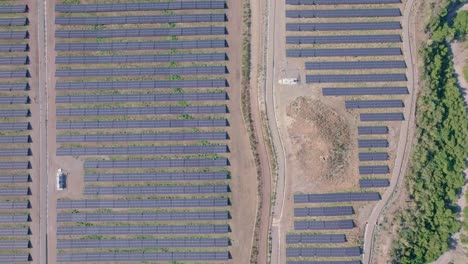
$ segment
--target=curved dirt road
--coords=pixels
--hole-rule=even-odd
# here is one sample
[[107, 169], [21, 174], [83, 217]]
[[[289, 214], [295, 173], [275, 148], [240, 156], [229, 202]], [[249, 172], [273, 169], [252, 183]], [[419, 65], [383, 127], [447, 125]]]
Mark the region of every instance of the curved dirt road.
[[403, 35], [403, 50], [405, 59], [407, 66], [408, 89], [411, 94], [410, 101], [405, 109], [405, 117], [408, 119], [402, 123], [396, 156], [395, 164], [392, 175], [390, 185], [386, 190], [381, 199], [374, 208], [370, 216], [365, 230], [363, 252], [363, 263], [370, 264], [372, 261], [374, 238], [379, 219], [383, 211], [394, 194], [397, 186], [401, 186], [403, 182], [409, 159], [412, 143], [414, 131], [415, 111], [416, 100], [417, 98], [415, 89], [417, 80], [417, 75], [415, 61], [417, 55], [415, 51], [414, 41], [411, 39], [414, 35], [414, 20], [415, 16], [411, 13], [415, 0], [408, 0], [404, 8], [402, 21]]

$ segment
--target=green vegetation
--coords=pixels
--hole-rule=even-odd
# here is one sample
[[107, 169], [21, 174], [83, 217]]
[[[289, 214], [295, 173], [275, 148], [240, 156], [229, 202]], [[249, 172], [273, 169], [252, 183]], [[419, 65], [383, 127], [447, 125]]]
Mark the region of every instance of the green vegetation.
[[416, 204], [402, 213], [400, 221], [402, 226], [399, 235], [394, 244], [393, 255], [395, 263], [412, 264], [426, 263], [437, 259], [441, 254], [449, 249], [451, 236], [460, 229], [460, 224], [457, 220], [457, 215], [455, 203], [457, 199], [457, 193], [464, 184], [462, 172], [465, 167], [465, 160], [468, 155], [468, 122], [464, 105], [454, 74], [448, 42], [459, 35], [466, 33], [466, 23], [459, 17], [455, 18], [453, 23], [448, 23], [446, 17], [450, 8], [456, 5], [458, 1], [450, 0], [444, 2], [442, 9], [439, 14], [432, 18], [428, 26], [428, 31], [431, 35], [430, 41], [425, 44], [421, 53], [424, 64], [422, 80], [421, 95], [418, 102], [417, 127], [417, 142], [413, 150], [411, 165], [406, 181], [410, 196]]

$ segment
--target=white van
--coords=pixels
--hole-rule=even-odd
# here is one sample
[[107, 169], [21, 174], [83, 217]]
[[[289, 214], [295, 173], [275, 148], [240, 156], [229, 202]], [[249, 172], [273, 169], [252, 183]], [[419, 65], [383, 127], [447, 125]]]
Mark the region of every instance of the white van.
[[62, 189], [66, 188], [66, 176], [62, 170], [63, 169], [58, 169], [56, 177], [57, 186], [57, 190], [64, 190]]

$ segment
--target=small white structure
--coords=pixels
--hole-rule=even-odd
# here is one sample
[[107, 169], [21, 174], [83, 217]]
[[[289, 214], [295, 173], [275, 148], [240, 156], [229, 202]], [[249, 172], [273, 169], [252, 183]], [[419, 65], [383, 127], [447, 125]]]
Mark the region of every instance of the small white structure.
[[57, 186], [57, 190], [62, 190], [66, 188], [66, 176], [62, 169], [60, 167], [57, 171], [56, 180]]
[[298, 84], [298, 79], [296, 78], [284, 78], [279, 80], [279, 84], [290, 85], [294, 85]]

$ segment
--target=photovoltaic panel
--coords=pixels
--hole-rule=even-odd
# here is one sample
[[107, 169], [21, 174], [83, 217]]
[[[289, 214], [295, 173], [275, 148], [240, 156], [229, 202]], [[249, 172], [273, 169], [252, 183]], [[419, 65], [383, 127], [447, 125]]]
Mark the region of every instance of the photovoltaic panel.
[[387, 187], [390, 185], [390, 181], [387, 179], [360, 179], [359, 184], [360, 182], [360, 188], [382, 188]]
[[345, 88], [323, 88], [321, 93], [325, 96], [348, 96], [369, 95], [404, 95], [409, 94], [407, 87], [365, 87], [359, 88], [347, 87]]
[[390, 171], [388, 166], [386, 165], [375, 165], [373, 166], [359, 166], [359, 174], [363, 175], [378, 174], [388, 174]]
[[27, 122], [19, 122], [15, 123], [0, 123], [0, 131], [11, 130], [27, 130], [30, 128], [30, 124]]
[[217, 158], [215, 159], [164, 159], [130, 160], [89, 160], [85, 161], [84, 166], [85, 169], [89, 169], [122, 168], [159, 168], [192, 167], [220, 167], [229, 166], [227, 158]]
[[341, 22], [319, 23], [286, 23], [286, 30], [289, 31], [332, 31], [371, 30], [398, 30], [402, 28], [400, 22], [392, 21], [387, 21], [385, 22]]
[[288, 234], [286, 237], [286, 243], [289, 244], [323, 244], [340, 243], [344, 243], [346, 242], [346, 238], [344, 234], [306, 234], [302, 233], [304, 234]]
[[25, 196], [29, 195], [30, 191], [28, 187], [17, 187], [15, 188], [9, 187], [7, 188], [0, 188], [0, 196]]
[[342, 4], [346, 5], [357, 4], [386, 4], [401, 3], [401, 0], [286, 0], [286, 4], [291, 5], [338, 5]]
[[146, 2], [126, 3], [98, 4], [85, 4], [77, 5], [57, 4], [55, 8], [57, 12], [77, 13], [98, 12], [110, 12], [133, 11], [139, 11], [176, 10], [199, 9], [225, 9], [226, 7], [225, 1], [180, 1], [174, 2]]
[[331, 230], [350, 229], [354, 228], [354, 224], [353, 220], [334, 220], [330, 221], [295, 221], [294, 225], [294, 229], [297, 230]]
[[151, 63], [174, 62], [195, 62], [224, 61], [228, 59], [226, 53], [194, 53], [192, 54], [155, 54], [133, 55], [121, 55], [99, 56], [56, 56], [56, 64], [104, 64], [127, 63]]
[[0, 249], [5, 250], [23, 249], [27, 249], [29, 245], [29, 240], [0, 240]]
[[29, 50], [29, 45], [27, 44], [11, 44], [4, 43], [0, 44], [0, 52], [24, 52]]
[[9, 227], [0, 227], [0, 233], [3, 234], [1, 235], [6, 237], [15, 236], [27, 236], [29, 233], [29, 228], [27, 227], [21, 227], [17, 228]]
[[400, 82], [407, 81], [406, 74], [348, 74], [346, 75], [306, 75], [306, 83], [336, 83], [341, 82], [345, 83], [350, 82]]
[[28, 64], [29, 58], [28, 60], [28, 56], [19, 56], [15, 57], [0, 57], [0, 65], [24, 65]]
[[358, 261], [287, 261], [287, 264], [361, 264], [361, 261], [357, 260]]
[[84, 194], [87, 195], [149, 195], [163, 194], [165, 195], [184, 194], [200, 194], [223, 193], [229, 193], [229, 185], [179, 185], [181, 186], [173, 185], [159, 185], [157, 186], [89, 186], [85, 187]]
[[294, 208], [294, 216], [297, 217], [306, 217], [311, 216], [309, 217], [326, 216], [334, 216], [353, 215], [354, 211], [352, 206], [341, 206], [337, 207], [318, 207], [298, 208]]
[[29, 215], [27, 214], [0, 214], [0, 223], [24, 223], [28, 221]]
[[[223, 22], [227, 19], [225, 14], [189, 14], [179, 15], [168, 15], [124, 16], [108, 16], [86, 17], [57, 17], [55, 21], [55, 25], [100, 25], [123, 24], [140, 24], [163, 23], [189, 23], [212, 22]], [[0, 20], [0, 26], [1, 24], [1, 18]]]
[[228, 179], [228, 171], [217, 171], [215, 172], [165, 172], [143, 173], [113, 173], [99, 174], [85, 174], [85, 182], [116, 182], [120, 181], [124, 182], [131, 181], [143, 181], [147, 182], [152, 181], [203, 181], [224, 180]]
[[379, 135], [388, 134], [388, 130], [389, 131], [387, 126], [359, 126], [358, 129], [358, 135]]
[[[147, 115], [162, 115], [205, 114], [224, 114], [228, 112], [226, 105], [220, 105], [218, 106], [189, 106], [185, 107], [179, 106], [146, 107], [126, 107], [104, 108], [65, 108], [56, 110], [56, 116], [104, 116]], [[225, 93], [211, 93], [203, 100], [209, 100], [208, 97], [212, 100], [225, 100], [223, 99], [215, 99], [216, 97], [227, 98]], [[200, 98], [197, 93], [196, 98]], [[91, 96], [85, 99], [91, 99]], [[147, 100], [142, 97], [141, 100]]]
[[359, 160], [362, 161], [385, 161], [389, 159], [389, 156], [387, 152], [360, 152], [359, 155]]
[[228, 211], [199, 211], [195, 212], [160, 212], [152, 213], [154, 212], [132, 213], [58, 213], [57, 218], [57, 222], [124, 222], [128, 221], [130, 222], [134, 221], [138, 222], [143, 221], [151, 222], [158, 221], [206, 221], [227, 220], [229, 215]]
[[0, 26], [24, 26], [28, 24], [28, 19], [26, 18], [0, 18]]
[[348, 100], [346, 101], [345, 102], [345, 107], [349, 109], [368, 108], [400, 108], [404, 107], [404, 104], [402, 100]]
[[[125, 38], [130, 37], [148, 37], [181, 36], [216, 35], [224, 35], [228, 33], [225, 27], [187, 27], [185, 28], [153, 28], [131, 29], [120, 29], [98, 30], [55, 30], [55, 38], [110, 38], [121, 37]], [[11, 35], [11, 33], [5, 32], [5, 38]], [[0, 32], [0, 38], [4, 35]]]
[[[205, 127], [224, 127], [228, 125], [226, 119], [191, 119], [189, 120], [140, 120], [118, 121], [67, 121], [57, 122], [56, 127], [58, 130], [71, 129], [109, 129], [114, 128], [118, 129], [139, 128], [182, 128]], [[4, 130], [2, 128], [2, 124], [0, 124], [0, 130]]]
[[27, 201], [0, 201], [0, 209], [3, 210], [13, 210], [24, 209], [28, 209], [29, 205], [29, 202]]
[[[28, 83], [0, 83], [0, 91], [24, 91], [29, 90], [29, 86]], [[1, 49], [0, 51], [1, 53]]]
[[204, 93], [200, 92], [201, 93], [169, 93], [147, 94], [127, 94], [105, 95], [65, 95], [56, 97], [56, 103], [98, 103], [121, 102], [132, 102], [175, 101], [192, 101], [215, 100], [226, 100], [228, 95], [224, 92], [208, 92]]
[[299, 10], [286, 10], [286, 17], [289, 18], [333, 18], [356, 17], [394, 17], [401, 16], [400, 9], [396, 8], [384, 8], [372, 9], [335, 9], [327, 10], [323, 9], [317, 10], [318, 9], [309, 10], [305, 9]]
[[365, 43], [397, 43], [402, 42], [401, 36], [394, 34], [386, 34], [384, 35], [344, 35], [322, 36], [286, 36], [286, 44], [328, 44]]
[[229, 238], [170, 238], [172, 239], [165, 238], [161, 239], [117, 239], [119, 240], [111, 239], [78, 239], [68, 240], [62, 239], [57, 241], [57, 249], [83, 249], [94, 248], [109, 248], [113, 249], [118, 248], [196, 248], [205, 247], [216, 248], [229, 246]]
[[23, 13], [28, 11], [28, 9], [27, 5], [2, 5], [0, 9], [0, 13], [2, 14], [11, 13]]
[[31, 258], [30, 255], [31, 254], [25, 253], [7, 254], [2, 254], [4, 253], [0, 254], [0, 262], [5, 263], [14, 263], [29, 262]]
[[25, 78], [29, 76], [29, 73], [27, 69], [22, 69], [20, 70], [0, 70], [0, 78]]
[[294, 203], [322, 203], [341, 202], [374, 201], [380, 200], [380, 194], [377, 192], [356, 192], [352, 193], [336, 193], [314, 194], [298, 194], [294, 195]]
[[0, 157], [7, 157], [12, 156], [16, 157], [21, 156], [30, 156], [30, 149], [28, 148], [0, 148]]
[[57, 236], [70, 235], [94, 235], [98, 234], [103, 235], [141, 235], [156, 234], [160, 235], [175, 234], [188, 234], [192, 235], [207, 234], [227, 234], [229, 231], [229, 227], [227, 224], [215, 225], [201, 225], [192, 224], [188, 225], [147, 225], [141, 226], [135, 225], [89, 226], [57, 226]]
[[406, 64], [405, 61], [334, 61], [332, 62], [306, 62], [305, 64], [306, 70], [337, 70], [354, 69], [358, 70], [365, 69], [383, 69], [402, 68], [406, 68]]
[[[9, 109], [7, 110], [0, 110], [0, 117], [27, 117], [30, 115], [30, 111], [27, 109]], [[0, 140], [1, 142], [1, 138], [0, 136]]]
[[196, 252], [192, 251], [188, 252], [183, 252], [177, 251], [179, 252], [104, 252], [90, 253], [92, 252], [84, 253], [59, 253], [57, 256], [57, 261], [62, 262], [94, 262], [98, 261], [117, 262], [124, 260], [127, 261], [133, 261], [158, 262], [165, 261], [163, 262], [178, 261], [187, 261], [191, 262], [196, 261], [228, 261], [230, 255], [228, 251], [206, 252]]
[[405, 121], [403, 113], [361, 113], [360, 116], [360, 120], [363, 122], [374, 122], [393, 121]]
[[403, 54], [400, 48], [343, 48], [339, 49], [286, 49], [286, 57], [337, 57], [350, 56], [354, 57], [359, 56], [398, 56]]
[[28, 38], [29, 35], [27, 31], [0, 31], [0, 38], [3, 39], [24, 39]]
[[358, 147], [361, 148], [387, 148], [389, 145], [389, 143], [387, 139], [358, 139]]
[[165, 80], [143, 81], [130, 81], [100, 82], [57, 82], [56, 87], [57, 90], [113, 90], [117, 89], [121, 90], [126, 89], [148, 89], [159, 88], [163, 89], [186, 88], [220, 88], [227, 87], [227, 81], [224, 79], [208, 79], [204, 80]]
[[0, 162], [0, 170], [22, 170], [29, 169], [31, 168], [30, 163], [29, 161], [12, 161], [8, 162]]
[[357, 257], [361, 255], [361, 251], [359, 247], [332, 248], [312, 248], [296, 247], [294, 248], [290, 247], [286, 249], [286, 256], [289, 257]]
[[0, 96], [0, 104], [25, 104], [29, 102], [29, 97], [27, 96]]
[[27, 174], [16, 174], [14, 175], [0, 174], [0, 183], [24, 183], [29, 182], [30, 176]]
[[223, 48], [227, 47], [227, 43], [226, 40], [219, 40], [210, 39], [206, 40], [193, 40], [161, 41], [152, 41], [130, 42], [112, 42], [90, 43], [57, 43], [55, 47], [55, 51], [96, 51], [131, 50], [159, 50], [182, 49], [200, 49]]
[[31, 139], [31, 137], [26, 135], [24, 136], [0, 136], [0, 144], [20, 144], [29, 143]]
[[[227, 145], [191, 145], [187, 146], [183, 145], [181, 146], [171, 145], [169, 146], [146, 146], [124, 147], [62, 147], [57, 149], [56, 154], [58, 156], [93, 156], [126, 155], [166, 155], [189, 154], [203, 154], [226, 153], [228, 152]], [[0, 149], [0, 155], [8, 152]]]
[[162, 208], [167, 207], [172, 208], [195, 207], [223, 207], [229, 205], [228, 198], [167, 198], [163, 199], [134, 199], [102, 200], [91, 199], [81, 200], [57, 200], [57, 209], [83, 209], [81, 208], [89, 209], [112, 208]]
[[[164, 132], [158, 133], [149, 133], [137, 134], [133, 133], [129, 134], [58, 134], [55, 141], [59, 143], [80, 142], [97, 142], [101, 143], [108, 142], [116, 142], [147, 141], [151, 142], [156, 141], [191, 141], [214, 140], [224, 140], [228, 139], [228, 134], [225, 132], [170, 132], [172, 133]], [[0, 137], [0, 142], [7, 143], [9, 139], [6, 136]]]
[[[77, 77], [94, 76], [101, 77], [130, 75], [128, 76], [161, 75], [211, 75], [224, 74], [228, 72], [225, 66], [212, 66], [200, 67], [196, 66], [194, 67], [178, 67], [170, 68], [172, 67], [158, 68], [110, 68], [88, 69], [57, 69], [55, 75], [57, 77]], [[2, 77], [2, 73], [0, 70], [0, 78]]]

